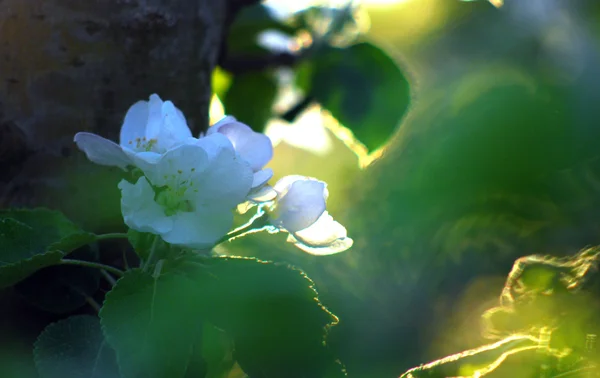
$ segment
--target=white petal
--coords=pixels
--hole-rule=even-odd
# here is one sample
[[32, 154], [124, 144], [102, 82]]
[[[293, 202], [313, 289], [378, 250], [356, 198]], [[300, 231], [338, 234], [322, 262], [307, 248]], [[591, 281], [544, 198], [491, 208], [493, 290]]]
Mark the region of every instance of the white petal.
[[119, 145], [109, 140], [92, 133], [80, 132], [75, 135], [74, 140], [80, 150], [83, 150], [90, 161], [101, 165], [112, 166], [116, 166], [124, 169], [132, 163]]
[[120, 145], [125, 148], [135, 149], [136, 145], [136, 139], [141, 139], [146, 137], [146, 129], [148, 118], [148, 101], [139, 101], [130, 107], [125, 116], [120, 133]]
[[148, 232], [156, 234], [160, 234], [171, 231], [173, 225], [172, 220], [166, 216], [161, 206], [154, 201], [155, 194], [145, 177], [140, 177], [135, 185], [123, 180], [117, 185], [121, 190], [122, 195], [121, 202], [121, 208], [126, 225], [135, 230], [142, 232]]
[[264, 169], [254, 173], [253, 177], [252, 188], [259, 188], [265, 185], [273, 176], [273, 172], [271, 168], [268, 168]]
[[161, 98], [156, 94], [152, 94], [149, 99], [148, 106], [148, 116], [145, 135], [147, 139], [156, 139], [159, 135], [162, 126], [163, 120], [163, 115], [162, 108], [163, 102]]
[[226, 136], [231, 142], [236, 150], [243, 158], [249, 162], [251, 167], [255, 172], [261, 169], [273, 158], [273, 147], [270, 138], [263, 134], [255, 132], [248, 126], [240, 122], [233, 122], [229, 121], [215, 127], [218, 132]]
[[291, 234], [288, 238], [288, 242], [292, 242], [299, 248], [308, 253], [316, 255], [328, 255], [342, 252], [350, 248], [353, 244], [353, 240], [347, 237], [347, 232], [344, 226], [334, 220], [328, 212], [324, 212], [317, 221], [307, 228]]
[[201, 189], [197, 192], [197, 196], [194, 201], [202, 204], [217, 203], [225, 207], [233, 208], [240, 203], [245, 201], [246, 197], [250, 191], [253, 179], [253, 173], [246, 161], [240, 158], [226, 138], [218, 133], [199, 139], [199, 145], [203, 146], [210, 160], [203, 172], [193, 179]]
[[253, 189], [248, 195], [247, 198], [252, 201], [258, 203], [262, 203], [272, 201], [277, 197], [277, 193], [271, 186], [267, 185], [260, 188]]
[[[201, 146], [188, 144], [184, 144], [168, 151], [163, 155], [159, 155], [161, 156], [155, 164], [152, 160], [146, 162], [143, 167], [140, 167], [153, 185], [160, 187], [168, 184], [171, 186], [193, 181], [199, 181], [198, 177], [202, 176], [209, 163], [209, 160], [206, 152]], [[143, 154], [137, 154], [139, 157]], [[195, 188], [200, 190], [203, 188]]]
[[163, 155], [155, 152], [150, 151], [136, 152], [128, 149], [124, 149], [124, 151], [129, 157], [133, 163], [133, 165], [140, 169], [144, 172], [152, 172], [156, 170], [155, 166]]
[[192, 135], [185, 118], [180, 110], [176, 108], [171, 101], [167, 101], [162, 104], [162, 123], [156, 139], [157, 139], [157, 150], [167, 150], [184, 141], [188, 138], [192, 138]]
[[321, 181], [309, 179], [304, 179], [293, 182], [288, 191], [282, 196], [278, 198], [272, 220], [272, 224], [293, 233], [307, 228], [317, 221], [326, 210], [326, 184]]
[[233, 215], [231, 209], [224, 208], [214, 209], [201, 208], [194, 212], [182, 212], [178, 213], [173, 216], [173, 226], [172, 230], [162, 235], [162, 238], [169, 243], [196, 249], [200, 249], [213, 247], [215, 243], [229, 231], [233, 224]]

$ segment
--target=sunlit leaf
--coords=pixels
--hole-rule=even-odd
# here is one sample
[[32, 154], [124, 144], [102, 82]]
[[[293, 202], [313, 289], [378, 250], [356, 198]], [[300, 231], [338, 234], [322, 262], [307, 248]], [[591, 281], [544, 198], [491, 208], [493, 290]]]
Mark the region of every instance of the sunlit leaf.
[[266, 377], [340, 377], [345, 376], [340, 365], [335, 361], [324, 342], [328, 328], [337, 321], [336, 317], [320, 304], [312, 281], [302, 272], [286, 265], [264, 262], [254, 259], [226, 257], [209, 259], [188, 257], [173, 267], [195, 281], [201, 301], [210, 305], [203, 306], [203, 317], [225, 331], [232, 337], [235, 348], [234, 358], [249, 376]]
[[348, 127], [361, 142], [370, 150], [376, 149], [384, 144], [398, 126], [410, 103], [410, 86], [404, 74], [391, 57], [378, 47], [370, 43], [359, 43], [343, 49], [330, 47], [319, 51], [314, 59], [309, 93], [338, 119], [344, 126]]
[[80, 315], [67, 318], [49, 325], [40, 335], [34, 345], [34, 357], [37, 370], [40, 378], [119, 378], [118, 368], [114, 352], [105, 341], [98, 318], [93, 316], [85, 315]]
[[94, 235], [83, 231], [58, 212], [40, 208], [31, 210], [8, 210], [0, 211], [0, 288], [12, 285], [42, 268], [54, 264], [67, 254], [77, 248], [96, 240]]

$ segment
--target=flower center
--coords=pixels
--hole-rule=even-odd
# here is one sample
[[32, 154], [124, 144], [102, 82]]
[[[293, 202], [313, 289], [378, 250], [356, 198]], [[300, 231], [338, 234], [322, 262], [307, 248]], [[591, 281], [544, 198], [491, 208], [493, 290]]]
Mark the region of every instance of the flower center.
[[181, 186], [173, 187], [167, 186], [159, 189], [156, 195], [155, 202], [162, 206], [166, 215], [171, 216], [179, 212], [190, 212], [194, 211], [194, 207], [190, 201], [186, 198], [185, 194], [189, 186], [185, 185], [179, 185]]
[[134, 140], [131, 140], [127, 143], [132, 146], [133, 146], [133, 149], [139, 152], [145, 151], [146, 152], [152, 151], [152, 150], [157, 143], [158, 142], [156, 138], [151, 139], [147, 139], [146, 137], [139, 138], [139, 137]]

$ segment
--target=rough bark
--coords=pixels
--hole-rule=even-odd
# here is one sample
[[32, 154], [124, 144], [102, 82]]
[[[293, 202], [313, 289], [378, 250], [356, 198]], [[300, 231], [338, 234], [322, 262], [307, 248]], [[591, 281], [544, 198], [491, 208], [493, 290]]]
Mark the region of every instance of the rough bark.
[[18, 178], [35, 176], [28, 167], [34, 159], [37, 170], [48, 161], [45, 156], [69, 155], [74, 134], [79, 131], [90, 131], [116, 141], [124, 113], [131, 104], [154, 93], [171, 100], [184, 112], [195, 135], [208, 127], [208, 111], [211, 94], [210, 83], [211, 72], [217, 61], [226, 23], [228, 2], [221, 0], [0, 0], [0, 173], [0, 197], [7, 192], [6, 184]]

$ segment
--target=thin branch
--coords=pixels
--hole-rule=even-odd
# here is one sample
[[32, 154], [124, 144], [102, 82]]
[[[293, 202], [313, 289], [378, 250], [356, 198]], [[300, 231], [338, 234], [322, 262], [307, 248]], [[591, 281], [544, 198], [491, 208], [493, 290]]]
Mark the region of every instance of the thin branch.
[[58, 263], [61, 265], [75, 265], [92, 268], [98, 269], [102, 269], [112, 273], [120, 277], [124, 275], [124, 272], [117, 268], [107, 265], [99, 263], [81, 260], [69, 259], [63, 259]]
[[91, 297], [88, 295], [84, 295], [84, 297], [86, 301], [96, 312], [100, 312], [101, 308], [101, 305]]
[[147, 272], [151, 264], [154, 259], [159, 238], [159, 236], [155, 236], [150, 251], [148, 258], [144, 263], [142, 270], [145, 272]]
[[108, 234], [104, 234], [96, 235], [96, 238], [99, 242], [100, 240], [117, 239], [127, 239], [127, 237], [128, 237], [126, 233], [106, 233]]
[[105, 279], [114, 287], [116, 285], [116, 281], [106, 270], [102, 269], [101, 268], [100, 272]]

